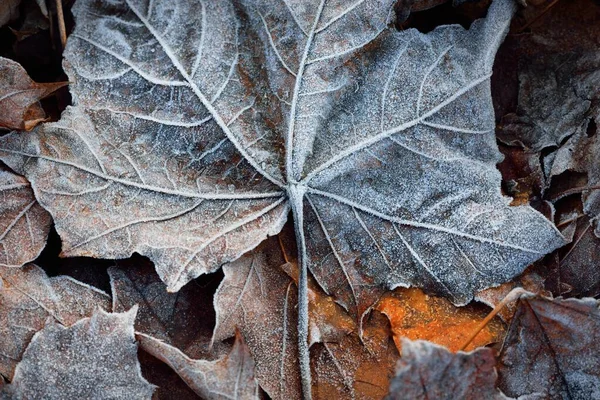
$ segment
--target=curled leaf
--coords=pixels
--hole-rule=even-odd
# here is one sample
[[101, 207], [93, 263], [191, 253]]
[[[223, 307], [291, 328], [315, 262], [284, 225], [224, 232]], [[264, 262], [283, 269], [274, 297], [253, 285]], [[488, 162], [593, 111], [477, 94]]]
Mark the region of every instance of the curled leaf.
[[21, 65], [16, 62], [6, 58], [0, 57], [0, 128], [19, 130], [31, 130], [37, 125], [45, 120], [45, 113], [40, 105], [39, 100], [49, 95], [58, 89], [67, 85], [67, 82], [47, 83], [37, 83], [30, 79], [25, 70]]

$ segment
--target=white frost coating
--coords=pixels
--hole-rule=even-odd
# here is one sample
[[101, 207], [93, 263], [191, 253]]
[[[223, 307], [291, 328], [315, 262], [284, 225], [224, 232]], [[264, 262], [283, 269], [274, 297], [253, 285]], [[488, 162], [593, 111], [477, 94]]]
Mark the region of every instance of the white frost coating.
[[11, 135], [0, 140], [0, 158], [28, 177], [42, 205], [52, 213], [65, 246], [65, 254], [120, 258], [137, 251], [150, 257], [170, 289], [175, 291], [189, 280], [235, 259], [280, 229], [290, 208], [283, 200], [295, 181], [301, 180], [312, 200], [299, 209], [304, 221], [308, 266], [325, 290], [351, 309], [364, 311], [374, 287], [419, 286], [447, 295], [458, 305], [467, 302], [474, 292], [509, 279], [533, 261], [562, 243], [560, 235], [549, 222], [529, 207], [510, 207], [500, 192], [500, 175], [494, 166], [501, 158], [496, 146], [489, 83], [494, 54], [506, 31], [515, 5], [509, 0], [494, 1], [486, 20], [476, 21], [468, 31], [458, 26], [443, 26], [426, 35], [413, 30], [397, 32], [388, 25], [392, 0], [344, 2], [307, 0], [221, 2], [157, 1], [117, 1], [111, 6], [84, 0], [73, 9], [78, 24], [66, 50], [66, 67], [77, 106], [67, 111], [60, 123], [47, 125], [34, 135]]
[[134, 339], [133, 324], [137, 310], [135, 306], [130, 311], [120, 314], [112, 314], [99, 310], [90, 318], [85, 318], [68, 328], [50, 319], [42, 330], [35, 334], [16, 370], [14, 378], [10, 384], [5, 386], [0, 394], [12, 399], [30, 399], [34, 398], [55, 399], [151, 399], [155, 387], [142, 378], [140, 365], [137, 359], [137, 346]]
[[[177, 290], [191, 279], [236, 259], [281, 228], [290, 208], [288, 197], [306, 186], [306, 194], [295, 199], [296, 234], [305, 240], [304, 263], [326, 292], [354, 313], [364, 313], [384, 287], [417, 286], [446, 295], [457, 304], [467, 303], [475, 292], [503, 282], [521, 272], [525, 266], [563, 243], [562, 237], [549, 221], [529, 207], [510, 207], [500, 191], [501, 177], [494, 165], [502, 159], [496, 145], [489, 81], [494, 55], [507, 30], [515, 6], [511, 0], [495, 0], [485, 20], [476, 21], [468, 31], [459, 26], [443, 26], [426, 35], [413, 30], [398, 32], [389, 24], [393, 0], [336, 1], [332, 0], [113, 1], [110, 6], [101, 1], [81, 0], [74, 9], [76, 27], [65, 52], [65, 66], [76, 106], [65, 113], [61, 122], [44, 126], [35, 133], [0, 138], [0, 158], [29, 178], [42, 205], [52, 213], [68, 254], [118, 258], [136, 251], [151, 258], [170, 290]], [[300, 300], [306, 295], [306, 288], [300, 285]]]
[[42, 208], [36, 200], [29, 182], [24, 178], [5, 170], [0, 167], [0, 267], [20, 267], [36, 258], [44, 248], [52, 220], [47, 211]]

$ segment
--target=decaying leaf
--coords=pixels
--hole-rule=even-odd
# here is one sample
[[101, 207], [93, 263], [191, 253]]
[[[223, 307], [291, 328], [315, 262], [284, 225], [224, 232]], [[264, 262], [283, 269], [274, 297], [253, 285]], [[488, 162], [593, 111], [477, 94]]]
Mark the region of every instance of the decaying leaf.
[[495, 365], [495, 360], [492, 349], [481, 348], [469, 353], [460, 352], [453, 354], [443, 347], [424, 341], [411, 341], [403, 338], [402, 345], [402, 356], [397, 366], [396, 374], [391, 383], [387, 400], [419, 400], [423, 399], [450, 400], [458, 399], [469, 400], [489, 399], [498, 400], [509, 400], [495, 387], [497, 376]]
[[35, 259], [40, 253], [45, 245], [52, 221], [47, 211], [42, 208], [36, 200], [32, 189], [28, 181], [24, 178], [6, 170], [0, 164], [0, 267], [19, 267]]
[[[561, 148], [557, 150], [553, 158], [552, 166], [550, 172], [550, 177], [556, 177], [567, 171], [573, 171], [586, 174], [587, 178], [587, 185], [580, 187], [568, 188], [567, 193], [577, 194], [581, 192], [583, 203], [583, 210], [591, 219], [596, 220], [600, 215], [600, 135], [597, 134], [589, 135], [585, 132], [581, 132], [571, 137]], [[600, 227], [596, 226], [594, 230], [595, 235], [600, 239]], [[598, 122], [600, 125], [600, 107], [598, 110]], [[598, 74], [598, 78], [600, 83], [600, 65], [599, 63]]]
[[0, 374], [11, 380], [13, 376], [14, 371], [33, 335], [44, 327], [46, 320], [50, 317], [65, 326], [73, 325], [82, 318], [90, 316], [97, 307], [110, 310], [110, 298], [106, 293], [77, 281], [67, 276], [62, 276], [49, 278], [42, 269], [31, 263], [20, 269], [0, 267]]
[[137, 358], [137, 346], [135, 342], [133, 326], [136, 308], [120, 314], [111, 314], [101, 310], [96, 311], [91, 318], [84, 318], [68, 328], [50, 318], [42, 330], [35, 334], [15, 372], [14, 378], [10, 384], [5, 386], [3, 394], [12, 399], [30, 399], [34, 398], [55, 399], [107, 399], [151, 399], [154, 388], [141, 375], [140, 368]]
[[236, 341], [230, 353], [225, 357], [215, 361], [195, 360], [188, 357], [178, 349], [150, 336], [138, 333], [136, 336], [142, 348], [149, 353], [163, 361], [173, 368], [190, 387], [199, 395], [208, 400], [227, 399], [253, 400], [259, 397], [259, 386], [254, 374], [254, 362], [249, 354], [248, 349], [239, 335], [236, 337]]
[[590, 298], [584, 299], [553, 300], [541, 297], [533, 298], [522, 298], [505, 339], [499, 359], [499, 388], [508, 395], [515, 397], [530, 395], [536, 395], [540, 398], [582, 400], [600, 398], [600, 322], [599, 301]]
[[[390, 321], [395, 343], [399, 351], [402, 351], [401, 346], [403, 336], [411, 340], [423, 339], [445, 347], [452, 351], [458, 351], [469, 336], [477, 327], [485, 317], [489, 311], [485, 306], [481, 307], [470, 305], [459, 308], [455, 307], [447, 300], [443, 298], [428, 296], [418, 289], [398, 289], [387, 294], [378, 302], [376, 309], [386, 315]], [[471, 350], [491, 343], [500, 341], [505, 329], [502, 323], [495, 318], [481, 331], [466, 350]]]
[[519, 143], [530, 150], [539, 151], [546, 147], [559, 146], [564, 139], [574, 134], [584, 133], [591, 117], [600, 123], [599, 93], [597, 89], [600, 84], [600, 52], [598, 48], [600, 32], [597, 28], [599, 20], [597, 6], [593, 0], [560, 1], [553, 5], [549, 13], [546, 8], [550, 2], [538, 2], [531, 7], [525, 21], [521, 21], [521, 26], [528, 26], [531, 32], [515, 35], [511, 41], [511, 51], [519, 57], [519, 96], [517, 112], [503, 116], [499, 137], [504, 141], [510, 143]]
[[23, 67], [16, 62], [6, 58], [0, 57], [0, 128], [20, 130], [30, 130], [40, 123], [44, 121], [46, 116], [39, 102], [39, 100], [49, 95], [58, 89], [68, 84], [68, 82], [46, 83], [37, 83], [30, 79]]
[[0, 158], [31, 181], [42, 205], [51, 212], [64, 245], [63, 254], [122, 259], [136, 251], [151, 258], [170, 291], [176, 291], [190, 280], [234, 260], [282, 228], [290, 208], [293, 212], [300, 267], [298, 307], [299, 355], [304, 394], [311, 392], [308, 344], [308, 270], [322, 288], [355, 317], [362, 316], [386, 288], [414, 285], [449, 297], [455, 304], [466, 304], [478, 290], [503, 282], [522, 271], [526, 265], [563, 243], [561, 235], [548, 220], [528, 206], [510, 207], [500, 190], [500, 175], [495, 166], [501, 157], [496, 144], [489, 82], [495, 53], [506, 32], [515, 6], [511, 0], [495, 0], [485, 19], [474, 22], [468, 31], [459, 26], [442, 26], [425, 35], [413, 29], [397, 32], [391, 23], [393, 0], [367, 0], [354, 3], [309, 0], [277, 1], [255, 0], [207, 2], [122, 0], [110, 2], [81, 1], [72, 9], [77, 23], [65, 52], [65, 68], [70, 80], [75, 106], [67, 110], [59, 123], [45, 125], [32, 134], [11, 134], [0, 139]]
[[0, 3], [0, 27], [4, 26], [5, 24], [19, 16], [19, 6], [22, 0], [5, 0]]

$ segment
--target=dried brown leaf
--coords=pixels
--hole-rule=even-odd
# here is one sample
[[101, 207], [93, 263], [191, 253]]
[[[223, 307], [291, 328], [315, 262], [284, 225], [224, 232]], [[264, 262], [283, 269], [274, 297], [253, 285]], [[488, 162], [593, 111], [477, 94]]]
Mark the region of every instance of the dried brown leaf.
[[0, 266], [13, 267], [19, 267], [35, 259], [40, 253], [45, 245], [52, 221], [50, 215], [36, 200], [32, 189], [28, 181], [24, 178], [6, 170], [0, 164]]
[[178, 349], [150, 336], [142, 334], [136, 335], [142, 349], [166, 363], [179, 374], [182, 379], [199, 395], [208, 400], [227, 399], [235, 399], [246, 400], [259, 398], [259, 387], [255, 375], [255, 366], [247, 347], [240, 336], [236, 336], [236, 341], [230, 353], [223, 358], [215, 361], [195, 360], [188, 357]]
[[559, 399], [582, 400], [600, 398], [600, 320], [599, 301], [589, 298], [578, 300], [548, 299], [540, 296], [532, 298], [522, 298], [505, 339], [499, 359], [499, 388], [508, 395], [515, 397], [530, 395], [545, 399]]
[[30, 79], [24, 68], [16, 62], [6, 58], [0, 57], [0, 128], [19, 130], [31, 130], [37, 125], [45, 120], [45, 113], [40, 105], [39, 100], [49, 95], [58, 89], [68, 84], [68, 82], [46, 83], [37, 83]]
[[402, 345], [402, 356], [397, 366], [396, 374], [390, 385], [390, 391], [385, 400], [425, 400], [429, 399], [442, 400], [478, 400], [482, 399], [497, 400], [509, 400], [495, 387], [497, 375], [493, 350], [486, 348], [481, 348], [469, 353], [461, 352], [453, 354], [443, 347], [424, 341], [411, 341], [403, 338]]
[[[463, 307], [457, 307], [444, 298], [429, 296], [418, 289], [396, 289], [395, 291], [387, 294], [378, 302], [376, 309], [386, 315], [390, 321], [395, 343], [399, 351], [403, 351], [401, 347], [403, 337], [413, 340], [423, 339], [445, 347], [454, 352], [459, 350], [465, 341], [490, 311], [484, 306], [470, 305]], [[491, 343], [500, 341], [504, 333], [505, 329], [501, 321], [494, 319], [481, 331], [466, 350], [471, 350]]]

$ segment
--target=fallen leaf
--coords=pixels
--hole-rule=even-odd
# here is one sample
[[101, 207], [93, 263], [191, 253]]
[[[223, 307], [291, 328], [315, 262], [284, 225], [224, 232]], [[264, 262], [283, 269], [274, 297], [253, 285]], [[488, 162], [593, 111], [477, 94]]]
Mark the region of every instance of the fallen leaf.
[[449, 297], [455, 304], [466, 304], [478, 290], [504, 282], [522, 271], [525, 266], [563, 243], [561, 235], [548, 220], [528, 206], [512, 207], [499, 190], [501, 177], [495, 166], [501, 157], [494, 138], [494, 118], [489, 85], [494, 55], [507, 30], [515, 6], [511, 0], [494, 1], [485, 19], [474, 22], [468, 30], [454, 24], [423, 34], [413, 29], [397, 32], [391, 23], [393, 0], [369, 0], [351, 5], [310, 1], [277, 2], [254, 0], [195, 3], [184, 1], [162, 3], [122, 1], [107, 3], [80, 0], [73, 9], [76, 25], [64, 55], [75, 106], [67, 110], [57, 124], [45, 124], [33, 134], [0, 137], [0, 158], [31, 181], [42, 205], [49, 210], [64, 244], [63, 255], [123, 258], [137, 252], [150, 257], [170, 291], [175, 291], [194, 278], [235, 260], [281, 229], [292, 209], [300, 259], [298, 310], [299, 355], [304, 392], [310, 391], [308, 340], [308, 270], [324, 291], [355, 317], [362, 316], [387, 288], [414, 285]]
[[138, 359], [140, 363], [143, 377], [157, 387], [152, 398], [154, 400], [169, 400], [173, 399], [182, 400], [202, 400], [181, 378], [178, 374], [162, 361], [152, 356], [141, 349], [138, 349]]
[[[585, 131], [572, 136], [561, 148], [559, 148], [553, 158], [550, 173], [551, 178], [553, 179], [568, 171], [573, 171], [587, 174], [587, 185], [565, 189], [565, 193], [576, 194], [581, 193], [581, 197], [583, 202], [583, 212], [588, 215], [591, 219], [597, 219], [600, 214], [600, 135], [595, 134], [590, 136]], [[596, 226], [594, 230], [595, 235], [600, 239], [600, 227]], [[600, 125], [600, 108], [598, 108], [598, 122]], [[598, 72], [598, 78], [600, 83], [600, 72]]]
[[[454, 352], [459, 350], [471, 333], [475, 331], [478, 326], [490, 311], [487, 307], [480, 307], [473, 305], [457, 308], [446, 299], [427, 295], [420, 290], [414, 289], [398, 289], [385, 295], [376, 305], [376, 309], [386, 315], [390, 321], [395, 343], [400, 353], [402, 349], [402, 338], [406, 337], [411, 340], [423, 339], [445, 347]], [[467, 349], [469, 350], [489, 344], [500, 341], [505, 330], [501, 321], [494, 319], [481, 331]]]
[[[598, 124], [600, 116], [599, 100], [597, 88], [600, 84], [600, 54], [598, 50], [600, 13], [593, 0], [553, 1], [539, 2], [525, 9], [521, 16], [525, 19], [517, 24], [517, 33], [511, 39], [511, 51], [518, 59], [518, 75], [519, 83], [518, 106], [516, 112], [504, 116], [498, 134], [501, 140], [508, 143], [517, 143], [535, 152], [547, 147], [559, 146], [563, 140], [574, 134], [585, 132], [590, 116], [594, 117]], [[528, 26], [527, 32], [521, 33], [523, 26]]]
[[67, 85], [69, 82], [43, 83], [37, 83], [30, 79], [25, 70], [21, 65], [16, 62], [6, 58], [0, 57], [0, 128], [19, 130], [30, 130], [46, 119], [45, 113], [40, 104], [39, 100], [49, 95], [58, 89]]
[[234, 336], [236, 329], [240, 331], [256, 363], [256, 376], [261, 386], [272, 399], [281, 400], [298, 398], [301, 392], [300, 387], [297, 344], [298, 340], [296, 326], [297, 322], [297, 298], [294, 281], [279, 267], [286, 262], [280, 249], [277, 237], [272, 237], [250, 253], [229, 264], [223, 266], [224, 278], [214, 297], [214, 305], [216, 313], [216, 322], [212, 341], [217, 342]]
[[499, 358], [499, 387], [506, 394], [513, 397], [536, 395], [544, 399], [564, 399], [579, 400], [600, 398], [600, 321], [599, 302], [591, 298], [582, 299], [554, 300], [542, 297], [522, 298], [507, 334]]
[[494, 354], [490, 348], [481, 348], [469, 353], [461, 352], [453, 353], [441, 346], [425, 341], [411, 341], [403, 338], [402, 345], [402, 356], [398, 362], [396, 374], [391, 383], [387, 400], [413, 400], [422, 399], [451, 400], [455, 399], [468, 400], [490, 399], [499, 400], [509, 400], [495, 386], [497, 377]]
[[34, 334], [42, 329], [49, 317], [66, 326], [72, 325], [82, 318], [90, 316], [97, 307], [110, 310], [110, 296], [100, 290], [84, 284], [66, 276], [48, 277], [42, 269], [30, 263], [22, 268], [12, 268], [0, 267], [0, 373], [11, 381], [16, 366]]
[[330, 399], [381, 399], [386, 394], [399, 354], [392, 340], [387, 319], [377, 311], [372, 311], [363, 325], [359, 336], [357, 332], [344, 336], [338, 342], [324, 342], [315, 344], [311, 348], [311, 366], [314, 378], [313, 385], [313, 398], [325, 400]]
[[137, 347], [134, 337], [133, 324], [136, 312], [136, 307], [127, 312], [120, 314], [113, 314], [100, 310], [96, 311], [91, 318], [84, 318], [68, 328], [51, 319], [48, 320], [44, 328], [34, 335], [17, 368], [11, 384], [5, 386], [3, 394], [7, 395], [12, 399], [29, 399], [33, 398], [56, 399], [108, 398], [115, 399], [151, 399], [154, 388], [141, 375], [140, 368], [137, 358]]
[[208, 358], [215, 352], [211, 350], [212, 323], [215, 317], [212, 307], [212, 293], [208, 288], [203, 288], [196, 284], [187, 285], [177, 293], [168, 293], [165, 285], [156, 274], [151, 263], [144, 260], [138, 260], [137, 262], [119, 261], [116, 266], [108, 269], [113, 297], [113, 312], [123, 312], [138, 304], [138, 309], [135, 325], [135, 331], [151, 336], [179, 349], [191, 358]]
[[240, 336], [236, 336], [236, 341], [230, 353], [225, 357], [215, 361], [195, 360], [188, 357], [178, 349], [150, 336], [142, 334], [135, 335], [145, 351], [166, 363], [179, 374], [182, 379], [199, 395], [208, 400], [228, 398], [233, 399], [257, 399], [259, 395], [259, 387], [254, 374], [254, 363], [246, 346]]
[[50, 214], [40, 206], [36, 200], [32, 189], [28, 181], [24, 178], [6, 170], [0, 165], [0, 212], [0, 267], [20, 267], [36, 258], [45, 246], [52, 221]]

